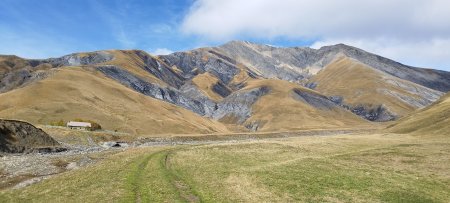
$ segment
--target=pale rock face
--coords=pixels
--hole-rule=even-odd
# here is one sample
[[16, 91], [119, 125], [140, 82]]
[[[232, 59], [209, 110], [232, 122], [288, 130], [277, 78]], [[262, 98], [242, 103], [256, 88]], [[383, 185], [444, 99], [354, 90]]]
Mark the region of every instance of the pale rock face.
[[237, 92], [233, 93], [227, 97], [221, 102], [217, 104], [217, 110], [213, 113], [212, 118], [219, 120], [227, 116], [231, 116], [237, 118], [237, 123], [241, 124], [247, 120], [251, 116], [252, 110], [252, 105], [261, 97], [268, 93], [269, 93], [270, 89], [266, 87], [262, 87], [256, 88], [250, 90], [242, 91]]
[[88, 65], [92, 65], [101, 63], [109, 61], [113, 59], [114, 57], [113, 55], [105, 51], [97, 51], [99, 52], [94, 52], [84, 55], [76, 54], [72, 54], [64, 56], [59, 58], [55, 58], [44, 60], [43, 61], [43, 62], [47, 62], [55, 66], [73, 66]]

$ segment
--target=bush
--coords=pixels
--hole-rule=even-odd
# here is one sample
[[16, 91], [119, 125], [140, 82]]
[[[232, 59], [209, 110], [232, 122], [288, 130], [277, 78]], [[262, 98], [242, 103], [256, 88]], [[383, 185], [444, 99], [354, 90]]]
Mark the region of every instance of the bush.
[[60, 119], [59, 121], [53, 121], [49, 123], [49, 125], [54, 126], [66, 126], [66, 122], [64, 120]]
[[92, 131], [97, 130], [101, 130], [102, 129], [101, 125], [95, 122], [91, 121], [89, 121], [91, 124], [91, 130], [94, 130]]

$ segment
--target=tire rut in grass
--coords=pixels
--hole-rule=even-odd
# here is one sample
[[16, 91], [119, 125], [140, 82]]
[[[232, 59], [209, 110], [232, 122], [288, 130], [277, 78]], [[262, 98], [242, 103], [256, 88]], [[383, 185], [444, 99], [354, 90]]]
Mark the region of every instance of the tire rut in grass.
[[190, 186], [186, 182], [181, 179], [179, 175], [175, 172], [171, 165], [169, 159], [169, 155], [175, 150], [164, 150], [145, 156], [137, 161], [134, 169], [131, 174], [128, 178], [129, 183], [131, 187], [132, 199], [134, 199], [134, 202], [147, 202], [146, 196], [146, 192], [144, 189], [145, 179], [144, 177], [146, 172], [157, 172], [155, 171], [146, 171], [147, 166], [150, 162], [155, 163], [159, 163], [158, 171], [163, 174], [165, 181], [172, 186], [174, 191], [176, 191], [178, 197], [178, 201], [183, 202], [201, 202], [200, 198], [195, 194]]
[[142, 196], [141, 189], [142, 181], [142, 177], [144, 170], [148, 164], [151, 159], [155, 154], [152, 154], [147, 156], [137, 165], [136, 169], [130, 178], [132, 191], [135, 201], [139, 203], [142, 202]]
[[172, 166], [170, 163], [169, 158], [170, 152], [165, 152], [167, 153], [163, 156], [164, 158], [162, 161], [164, 168], [167, 172], [171, 182], [174, 187], [175, 187], [183, 201], [190, 202], [201, 202], [200, 198], [196, 195], [191, 186], [190, 186], [177, 175], [172, 168]]

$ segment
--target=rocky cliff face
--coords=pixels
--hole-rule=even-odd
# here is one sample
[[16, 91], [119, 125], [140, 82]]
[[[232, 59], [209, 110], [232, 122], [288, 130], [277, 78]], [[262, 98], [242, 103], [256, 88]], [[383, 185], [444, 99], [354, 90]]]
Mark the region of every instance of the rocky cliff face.
[[181, 75], [186, 79], [190, 79], [199, 74], [206, 72], [208, 72], [220, 79], [224, 84], [228, 84], [236, 74], [238, 74], [241, 70], [237, 66], [236, 61], [228, 57], [211, 50], [205, 52], [202, 50], [198, 51], [173, 53], [173, 54], [164, 56], [160, 56], [161, 60], [170, 66], [175, 66], [181, 70]]
[[236, 92], [228, 96], [221, 102], [217, 104], [217, 107], [212, 116], [214, 119], [221, 120], [221, 119], [226, 122], [242, 124], [245, 121], [251, 116], [252, 112], [252, 105], [261, 97], [268, 93], [271, 90], [267, 87], [260, 87], [249, 90]]
[[157, 84], [149, 82], [131, 73], [116, 66], [101, 66], [97, 69], [109, 77], [130, 88], [145, 95], [177, 105], [190, 110], [194, 112], [203, 116], [206, 116], [211, 114], [212, 109], [214, 109], [215, 103], [211, 101], [207, 98], [203, 96], [203, 97], [196, 91], [190, 91], [185, 89], [184, 92], [178, 89], [169, 86], [167, 87], [163, 87]]

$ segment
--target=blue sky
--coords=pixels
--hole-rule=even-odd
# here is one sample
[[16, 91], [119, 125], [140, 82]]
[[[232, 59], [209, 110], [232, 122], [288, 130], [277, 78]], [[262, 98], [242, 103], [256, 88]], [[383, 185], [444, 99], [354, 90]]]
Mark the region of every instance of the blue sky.
[[102, 1], [82, 0], [63, 1], [59, 0], [3, 0], [0, 6], [0, 37], [2, 42], [6, 42], [1, 49], [2, 54], [16, 54], [26, 57], [38, 58], [62, 55], [73, 52], [107, 49], [142, 49], [150, 52], [160, 48], [179, 50], [195, 46], [195, 39], [179, 35], [177, 31], [177, 24], [189, 7], [190, 1], [178, 0], [148, 1], [114, 1], [106, 0]]
[[[13, 54], [30, 58], [39, 58], [54, 57], [74, 52], [90, 51], [108, 49], [140, 49], [153, 53], [157, 52], [185, 50], [203, 46], [217, 45], [225, 42], [221, 40], [202, 40], [200, 36], [182, 33], [179, 28], [180, 24], [193, 2], [192, 0], [134, 0], [130, 1], [122, 0], [105, 0], [101, 1], [85, 0], [62, 1], [58, 0], [3, 0], [0, 6], [0, 40], [7, 43], [0, 48], [0, 54]], [[264, 43], [273, 43], [279, 45], [287, 45], [291, 46], [304, 45], [306, 43], [292, 40], [272, 39], [268, 40], [254, 39], [250, 37], [236, 37], [236, 39], [247, 40]]]
[[281, 46], [310, 46], [314, 48], [337, 43], [346, 43], [393, 59], [411, 65], [450, 70], [450, 8], [450, 4], [445, 0], [418, 0], [413, 4], [405, 0], [380, 1], [370, 0], [245, 0], [127, 0], [2, 0], [0, 7], [0, 54], [13, 54], [28, 58], [40, 58], [55, 57], [75, 52], [111, 49], [140, 49], [152, 53], [161, 54], [207, 46], [215, 46], [231, 40], [247, 40], [259, 43]]

